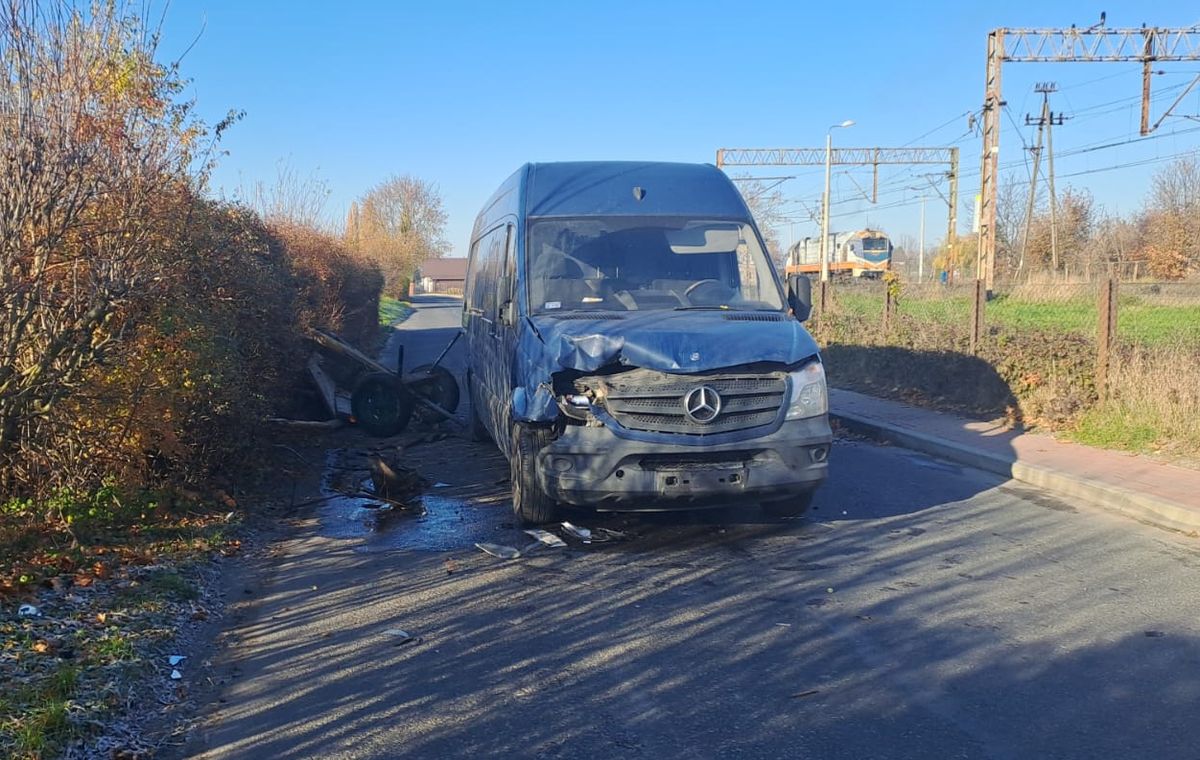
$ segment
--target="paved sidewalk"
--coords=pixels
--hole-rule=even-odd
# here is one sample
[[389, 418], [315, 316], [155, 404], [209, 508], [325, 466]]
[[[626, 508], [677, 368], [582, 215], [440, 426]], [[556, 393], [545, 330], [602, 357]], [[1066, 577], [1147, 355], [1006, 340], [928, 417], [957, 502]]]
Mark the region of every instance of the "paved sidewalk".
[[1101, 506], [1156, 525], [1186, 532], [1200, 531], [1200, 471], [1173, 466], [1141, 456], [1065, 442], [1044, 434], [1015, 432], [995, 423], [979, 422], [840, 389], [830, 389], [831, 414], [847, 428], [883, 440], [1008, 477]]

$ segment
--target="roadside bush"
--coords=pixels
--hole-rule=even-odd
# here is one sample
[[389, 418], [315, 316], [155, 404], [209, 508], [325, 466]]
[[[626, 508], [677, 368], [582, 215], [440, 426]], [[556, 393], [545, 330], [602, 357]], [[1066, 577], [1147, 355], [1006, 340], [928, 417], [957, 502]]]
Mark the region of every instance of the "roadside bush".
[[[266, 224], [254, 211], [202, 197], [208, 155], [197, 147], [209, 131], [192, 116], [190, 104], [176, 100], [184, 85], [173, 68], [155, 62], [154, 35], [117, 4], [47, 6], [34, 0], [8, 0], [0, 5], [0, 234], [0, 502], [47, 503], [71, 494], [85, 501], [107, 481], [126, 492], [204, 482], [260, 460], [246, 454], [259, 443], [262, 421], [302, 378], [305, 330], [318, 325], [368, 347], [378, 334], [377, 311], [382, 278], [376, 266], [352, 257], [340, 240], [301, 222]], [[63, 523], [62, 510], [46, 508], [46, 522]]]
[[874, 319], [850, 309], [829, 313], [819, 322], [816, 333], [823, 346], [833, 384], [969, 414], [984, 416], [1005, 416], [1013, 422], [1058, 427], [1071, 424], [1095, 402], [1095, 341], [1075, 334], [997, 326], [989, 327], [982, 339], [978, 356], [971, 356], [969, 328], [962, 320], [924, 318], [901, 312], [890, 332], [885, 332]]
[[298, 287], [297, 320], [300, 329], [320, 327], [334, 331], [349, 341], [368, 350], [378, 333], [379, 301], [384, 282], [383, 274], [377, 264], [353, 254], [339, 237], [297, 222], [281, 221], [268, 224], [274, 244], [291, 263]]

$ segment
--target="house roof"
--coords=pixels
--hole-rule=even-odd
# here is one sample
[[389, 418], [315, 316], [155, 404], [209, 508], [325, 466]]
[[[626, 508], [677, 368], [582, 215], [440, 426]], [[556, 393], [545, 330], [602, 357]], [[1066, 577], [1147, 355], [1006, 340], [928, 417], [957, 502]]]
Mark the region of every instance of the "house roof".
[[467, 269], [467, 258], [436, 258], [427, 260], [420, 266], [420, 275], [436, 280], [465, 280]]

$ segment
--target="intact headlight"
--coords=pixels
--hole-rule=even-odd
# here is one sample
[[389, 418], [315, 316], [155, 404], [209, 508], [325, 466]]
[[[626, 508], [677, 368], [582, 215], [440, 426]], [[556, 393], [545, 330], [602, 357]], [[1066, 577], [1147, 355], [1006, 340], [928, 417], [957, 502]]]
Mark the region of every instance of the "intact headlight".
[[818, 361], [813, 361], [798, 370], [789, 374], [791, 392], [786, 419], [791, 420], [808, 418], [826, 414], [828, 410], [828, 399], [825, 374], [822, 364]]

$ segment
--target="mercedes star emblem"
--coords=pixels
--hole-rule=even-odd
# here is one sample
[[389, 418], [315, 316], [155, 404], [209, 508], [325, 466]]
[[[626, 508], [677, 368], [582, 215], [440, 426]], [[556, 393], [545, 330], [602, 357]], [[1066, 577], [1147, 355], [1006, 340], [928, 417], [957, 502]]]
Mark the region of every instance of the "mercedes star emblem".
[[687, 393], [683, 399], [683, 405], [687, 418], [693, 422], [700, 424], [707, 424], [712, 422], [718, 415], [721, 409], [721, 398], [715, 390], [708, 386], [698, 386]]

